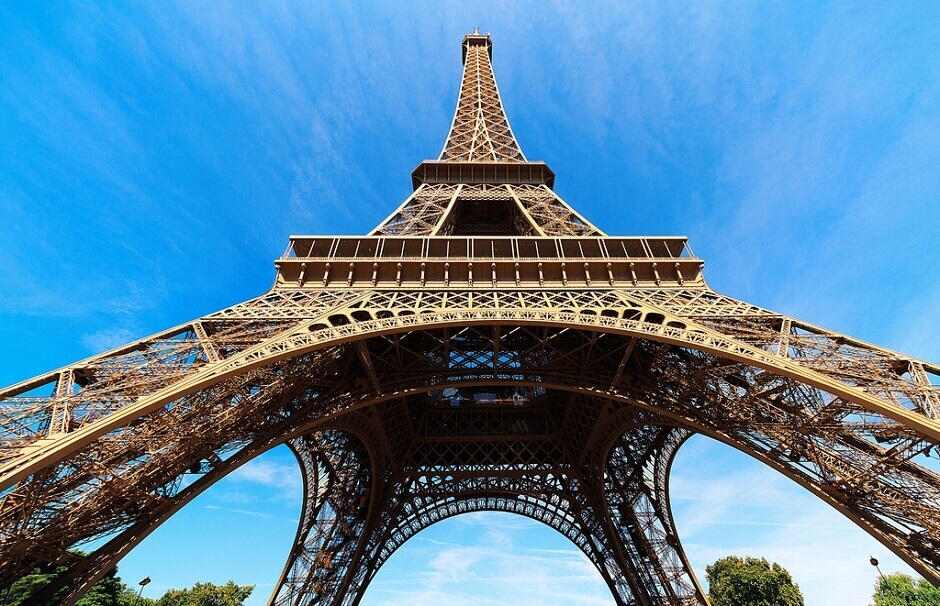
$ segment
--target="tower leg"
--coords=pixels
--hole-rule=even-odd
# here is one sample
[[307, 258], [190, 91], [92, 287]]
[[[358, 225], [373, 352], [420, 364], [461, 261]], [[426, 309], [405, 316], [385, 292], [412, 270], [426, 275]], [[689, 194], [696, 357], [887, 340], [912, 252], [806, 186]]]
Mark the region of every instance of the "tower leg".
[[[294, 557], [293, 576], [294, 600], [280, 601], [287, 595], [282, 584], [276, 604], [325, 604], [351, 606], [358, 604], [376, 573], [396, 549], [421, 530], [450, 517], [476, 511], [499, 511], [515, 513], [540, 521], [568, 537], [594, 563], [620, 606], [687, 606], [708, 604], [690, 569], [677, 541], [666, 501], [665, 474], [658, 480], [651, 475], [642, 482], [616, 482], [605, 488], [610, 505], [617, 503], [616, 514], [606, 516], [594, 489], [580, 479], [557, 473], [543, 474], [490, 475], [443, 481], [439, 478], [407, 479], [391, 486], [378, 509], [384, 513], [379, 517], [370, 517], [370, 523], [361, 527], [361, 537], [345, 567], [324, 571], [313, 556]], [[656, 443], [648, 462], [650, 469], [668, 468], [676, 448], [687, 434], [681, 430], [656, 427]], [[299, 587], [316, 590], [326, 573], [334, 576], [331, 587], [342, 587], [342, 591], [324, 594], [319, 599], [299, 594]], [[300, 553], [322, 552], [322, 539], [308, 539]], [[610, 467], [617, 474], [629, 459], [616, 452]], [[307, 581], [296, 580], [305, 575]]]
[[292, 440], [291, 445], [302, 465], [305, 485], [305, 499], [300, 527], [281, 578], [269, 601], [272, 606], [303, 606], [315, 604], [337, 605], [347, 602], [344, 598], [346, 580], [353, 572], [368, 514], [372, 472], [370, 459], [366, 449], [358, 439], [344, 432], [330, 430]]
[[708, 604], [704, 591], [698, 583], [679, 542], [668, 501], [668, 474], [677, 449], [690, 434], [687, 430], [660, 426], [638, 426], [629, 430], [614, 443], [606, 464], [604, 490], [608, 516], [621, 553], [629, 560], [629, 568], [636, 577], [631, 584], [644, 594], [639, 602], [653, 605], [686, 606]]

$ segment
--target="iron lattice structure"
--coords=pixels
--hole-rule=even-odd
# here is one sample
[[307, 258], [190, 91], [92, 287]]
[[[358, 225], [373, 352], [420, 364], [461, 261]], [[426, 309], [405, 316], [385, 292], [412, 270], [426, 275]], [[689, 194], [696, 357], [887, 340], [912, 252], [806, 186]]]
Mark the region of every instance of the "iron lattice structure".
[[[702, 279], [702, 265], [682, 238], [608, 237], [552, 192], [554, 175], [544, 163], [526, 161], [510, 128], [492, 75], [490, 36], [474, 33], [463, 39], [464, 71], [454, 122], [439, 160], [423, 162], [413, 173], [414, 193], [367, 237], [292, 237], [271, 290], [257, 298], [0, 391], [0, 587], [38, 566], [67, 566], [47, 596], [65, 586], [68, 605], [158, 525], [224, 475], [275, 445], [288, 444], [303, 470], [305, 497], [300, 527], [271, 604], [357, 604], [380, 565], [411, 536], [439, 520], [478, 509], [512, 512], [541, 521], [568, 537], [596, 566], [620, 605], [707, 604], [707, 599], [690, 568], [670, 513], [668, 474], [677, 450], [691, 434], [703, 434], [738, 448], [794, 480], [856, 523], [934, 583], [940, 581], [940, 477], [928, 457], [940, 455], [940, 367], [715, 293]], [[71, 555], [70, 546], [110, 536], [88, 556]]]

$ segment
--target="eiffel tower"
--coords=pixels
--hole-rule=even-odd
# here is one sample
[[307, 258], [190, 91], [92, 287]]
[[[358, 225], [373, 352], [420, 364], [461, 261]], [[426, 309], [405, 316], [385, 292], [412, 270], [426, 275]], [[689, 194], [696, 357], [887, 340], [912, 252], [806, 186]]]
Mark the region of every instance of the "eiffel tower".
[[[65, 571], [37, 597], [70, 605], [147, 535], [217, 480], [270, 448], [287, 443], [302, 468], [305, 498], [296, 539], [270, 602], [276, 605], [356, 605], [383, 563], [413, 535], [440, 520], [471, 511], [510, 511], [542, 522], [569, 538], [594, 563], [619, 605], [708, 604], [681, 546], [669, 506], [669, 474], [675, 454], [689, 436], [700, 433], [739, 449], [793, 480], [849, 518], [935, 584], [940, 582], [940, 478], [930, 457], [940, 457], [940, 367], [721, 295], [710, 289], [684, 237], [608, 237], [553, 192], [554, 174], [545, 163], [526, 159], [504, 113], [491, 65], [491, 37], [475, 32], [462, 40], [464, 70], [453, 124], [438, 160], [421, 162], [411, 175], [415, 192], [367, 237], [295, 236], [276, 265], [276, 284], [260, 297], [0, 390], [0, 588], [38, 567], [60, 566]], [[101, 547], [82, 557], [69, 549], [94, 538]]]

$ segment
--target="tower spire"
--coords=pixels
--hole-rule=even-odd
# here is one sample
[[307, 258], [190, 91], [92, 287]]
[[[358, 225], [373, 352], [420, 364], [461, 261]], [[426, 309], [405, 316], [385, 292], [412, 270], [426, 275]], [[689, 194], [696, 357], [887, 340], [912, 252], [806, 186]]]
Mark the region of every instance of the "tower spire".
[[492, 43], [489, 34], [482, 34], [474, 27], [474, 32], [464, 36], [462, 44], [464, 70], [455, 114], [451, 129], [439, 158], [422, 162], [411, 174], [415, 193], [373, 230], [372, 235], [507, 235], [604, 236], [601, 232], [553, 192], [554, 174], [544, 162], [529, 161], [522, 152], [511, 129], [500, 99], [491, 63]]
[[473, 33], [465, 35], [462, 44], [464, 70], [455, 115], [450, 131], [439, 158], [440, 161], [472, 162], [527, 162], [511, 129], [501, 102], [491, 63], [492, 55], [492, 44], [489, 34], [483, 34], [475, 27]]

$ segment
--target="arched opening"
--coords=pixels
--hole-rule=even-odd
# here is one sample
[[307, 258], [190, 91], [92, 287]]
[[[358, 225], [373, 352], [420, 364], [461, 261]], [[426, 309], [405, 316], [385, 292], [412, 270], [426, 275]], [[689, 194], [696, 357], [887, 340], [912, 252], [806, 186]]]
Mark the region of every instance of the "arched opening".
[[567, 538], [548, 526], [518, 514], [486, 511], [466, 513], [435, 523], [411, 538], [389, 558], [365, 591], [361, 606], [467, 604], [495, 605], [499, 604], [560, 606], [614, 604], [610, 590], [590, 560]]
[[[749, 377], [755, 385], [760, 384], [763, 394], [769, 394], [766, 401], [775, 402], [771, 397], [779, 392], [768, 392], [768, 377], [749, 367], [742, 367], [740, 360], [737, 367], [731, 367], [722, 360], [714, 360], [708, 357], [708, 352], [685, 349], [655, 340], [643, 341], [634, 347], [633, 341], [620, 340], [608, 345], [615, 346], [612, 350], [593, 346], [590, 350], [593, 354], [610, 357], [619, 352], [630, 352], [631, 357], [639, 351], [648, 355], [651, 360], [657, 356], [672, 356], [666, 366], [675, 364], [675, 368], [704, 369], [713, 368], [717, 370], [717, 383], [712, 384], [722, 389], [721, 393], [728, 403], [728, 414], [746, 412], [745, 408], [732, 406], [747, 395]], [[582, 375], [574, 376], [559, 372], [552, 375], [550, 363], [554, 358], [534, 356], [531, 371], [534, 376], [526, 378], [518, 366], [499, 365], [498, 372], [480, 377], [479, 357], [472, 357], [468, 363], [460, 365], [452, 376], [453, 385], [463, 384], [479, 387], [484, 383], [491, 384], [511, 382], [515, 384], [534, 384], [539, 376], [545, 380], [541, 385], [552, 385], [567, 393], [577, 393], [585, 389], [596, 387], [596, 381]], [[562, 341], [561, 346], [553, 344], [564, 352], [571, 351], [581, 351], [580, 345], [586, 342], [596, 343], [593, 334], [580, 327], [573, 330], [568, 326], [550, 335], [545, 335], [541, 333], [558, 328], [547, 324], [541, 327], [538, 322], [531, 322], [537, 334], [523, 335], [524, 326], [511, 329], [517, 332], [505, 335], [522, 343], [528, 340], [535, 344], [533, 352], [539, 353], [543, 343], [547, 342], [546, 336], [553, 337], [556, 341]], [[430, 329], [409, 332], [416, 339], [451, 343], [455, 340], [442, 330], [434, 332]], [[478, 322], [473, 326], [466, 329], [475, 333], [475, 339], [484, 345], [491, 344], [494, 338], [492, 329], [481, 330], [482, 323]], [[659, 402], [654, 399], [642, 406], [646, 411], [658, 411], [659, 407], [672, 406], [681, 407], [686, 400], [679, 398]], [[396, 374], [387, 369], [379, 368], [376, 375], [380, 385]], [[426, 356], [421, 356], [422, 363], [431, 364], [436, 371], [442, 360], [452, 360], [453, 358], [430, 359]], [[790, 449], [785, 453], [786, 461], [795, 462], [802, 456], [800, 452]], [[370, 354], [367, 346], [364, 354], [360, 349], [359, 354], [374, 366], [380, 358], [369, 358]], [[445, 386], [443, 383], [434, 387], [427, 385], [415, 388], [414, 393]], [[463, 348], [469, 351], [493, 351], [490, 346], [482, 348], [475, 346]], [[780, 451], [769, 450], [765, 453], [768, 458], [780, 455]], [[710, 406], [722, 404], [720, 399], [706, 402]], [[681, 336], [671, 331], [671, 339], [676, 340]], [[582, 368], [595, 368], [594, 364], [581, 364]], [[416, 351], [432, 351], [422, 346], [414, 349]], [[661, 392], [650, 389], [647, 393], [652, 396]], [[389, 329], [386, 333], [401, 332], [396, 326], [396, 330]], [[456, 320], [447, 321], [456, 327]], [[386, 334], [376, 332], [377, 338]], [[612, 393], [611, 398], [622, 397]], [[678, 415], [682, 412], [678, 410], [672, 414]], [[362, 404], [367, 406], [367, 401], [363, 399]], [[506, 406], [516, 406], [514, 402]], [[764, 453], [759, 447], [758, 453]], [[566, 361], [563, 366], [568, 368]], [[461, 332], [461, 339], [465, 338]], [[779, 378], [773, 380], [784, 380]]]
[[826, 604], [830, 606], [846, 606], [869, 603], [878, 573], [867, 561], [872, 554], [878, 558], [885, 573], [896, 570], [917, 576], [913, 570], [850, 520], [798, 484], [761, 462], [725, 444], [699, 434], [688, 439], [677, 452], [670, 477], [670, 499], [673, 516], [685, 552], [694, 571], [706, 588], [705, 567], [727, 555], [750, 555], [778, 562], [788, 570], [799, 585], [807, 604]]
[[148, 576], [153, 581], [144, 588], [143, 597], [159, 598], [167, 589], [189, 587], [198, 582], [225, 584], [229, 579], [240, 585], [256, 585], [246, 605], [251, 606], [265, 605], [286, 561], [297, 530], [303, 499], [303, 482], [297, 460], [287, 447], [282, 444], [248, 462], [217, 482], [186, 505], [145, 539], [117, 564], [119, 575], [128, 586], [136, 589], [138, 581]]

